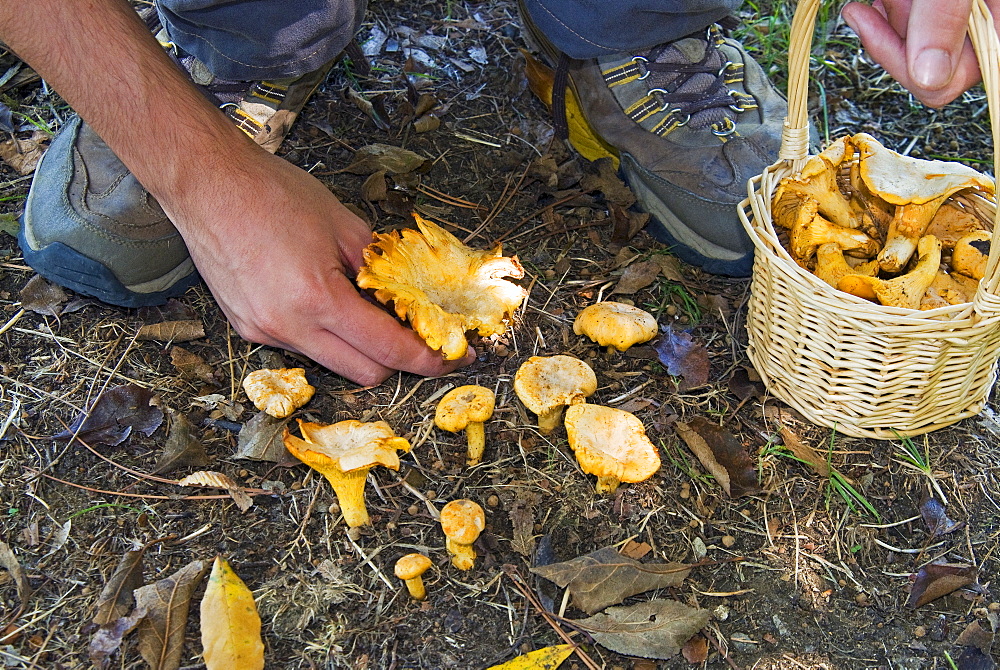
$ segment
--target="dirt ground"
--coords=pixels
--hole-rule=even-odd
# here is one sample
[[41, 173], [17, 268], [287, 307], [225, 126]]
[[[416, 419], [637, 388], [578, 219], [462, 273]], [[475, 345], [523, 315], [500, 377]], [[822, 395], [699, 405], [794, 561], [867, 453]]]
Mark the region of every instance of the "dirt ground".
[[[10, 235], [0, 233], [0, 487], [3, 539], [12, 551], [0, 560], [0, 667], [86, 669], [97, 597], [126, 551], [145, 545], [144, 580], [151, 583], [194, 561], [224, 556], [256, 595], [269, 668], [484, 668], [562, 640], [541, 611], [560, 608], [563, 592], [528, 572], [531, 565], [566, 560], [609, 546], [637, 552], [643, 562], [702, 562], [680, 586], [630, 597], [625, 604], [664, 597], [709, 610], [707, 658], [650, 660], [618, 654], [563, 626], [596, 667], [647, 670], [654, 668], [965, 669], [995, 667], [985, 654], [971, 659], [956, 638], [973, 620], [989, 631], [1000, 528], [1000, 423], [993, 401], [981, 415], [914, 441], [928, 456], [928, 474], [905, 464], [899, 442], [852, 439], [798, 420], [778, 400], [743, 392], [747, 281], [718, 278], [679, 263], [633, 293], [612, 293], [628, 266], [666, 253], [645, 231], [621, 244], [604, 192], [582, 188], [581, 179], [597, 170], [553, 140], [546, 109], [528, 90], [514, 3], [441, 3], [404, 0], [374, 4], [363, 30], [375, 69], [367, 79], [338, 67], [307, 107], [280, 154], [313, 172], [381, 230], [408, 225], [413, 207], [481, 249], [498, 240], [524, 264], [529, 298], [514, 327], [501, 336], [474, 342], [480, 357], [472, 366], [438, 380], [398, 374], [376, 388], [359, 388], [304, 359], [247, 343], [231, 330], [204, 286], [191, 289], [171, 310], [123, 310], [69, 295], [58, 316], [22, 310], [22, 290], [32, 277]], [[246, 373], [276, 361], [303, 367], [318, 393], [296, 416], [312, 421], [383, 420], [414, 445], [397, 472], [373, 469], [366, 494], [373, 526], [347, 533], [328, 483], [302, 465], [236, 458], [239, 432], [257, 413], [239, 386]], [[815, 101], [815, 119], [826, 138], [864, 130], [911, 156], [953, 158], [990, 171], [989, 123], [981, 90], [938, 112], [921, 106], [865, 59], [849, 30], [831, 20], [816, 75], [826, 94]], [[601, 497], [577, 465], [562, 429], [543, 437], [512, 391], [512, 375], [529, 356], [576, 355], [594, 367], [600, 386], [592, 401], [633, 411], [660, 450], [663, 466], [653, 478]], [[582, 307], [612, 295], [643, 307], [709, 351], [709, 383], [680, 393], [650, 344], [613, 354], [572, 333], [572, 320]], [[148, 436], [136, 430], [118, 446], [87, 447], [52, 439], [99, 395], [125, 383], [150, 390], [168, 419]], [[728, 497], [680, 441], [674, 424], [703, 416], [737, 437], [758, 470], [759, 493]], [[447, 388], [472, 382], [496, 389], [497, 413], [487, 425], [486, 461], [466, 468], [463, 437], [433, 429], [434, 403]], [[487, 514], [475, 570], [462, 574], [450, 566], [433, 510], [461, 496], [481, 503]], [[375, 200], [367, 177], [344, 172], [358, 148], [376, 143], [405, 147], [432, 160], [424, 171], [390, 179], [388, 199]], [[914, 573], [933, 560], [978, 567], [979, 581], [916, 609], [906, 606]], [[856, 502], [852, 509], [825, 479], [779, 449], [781, 424], [824, 453], [878, 515]], [[69, 112], [56, 95], [31, 80], [2, 89], [5, 105], [57, 127]], [[167, 435], [184, 417], [210, 463], [153, 475]], [[412, 602], [391, 572], [396, 558], [412, 551], [425, 551], [433, 560], [425, 603]], [[179, 488], [174, 481], [200, 468], [222, 472], [255, 494], [246, 512], [221, 491]], [[186, 342], [135, 339], [141, 326], [177, 316], [202, 323], [205, 335]], [[741, 16], [762, 59], [787, 10], [780, 5]], [[944, 503], [958, 529], [933, 538], [920, 514], [928, 495]], [[30, 181], [1, 165], [2, 211], [17, 214]], [[415, 92], [433, 95], [441, 126], [421, 132], [413, 125]], [[182, 668], [202, 668], [196, 599], [189, 618]], [[145, 668], [133, 632], [107, 667]], [[344, 93], [350, 87], [377, 102], [387, 129]], [[204, 368], [178, 366], [177, 345], [200, 358]], [[569, 621], [586, 616], [570, 604], [562, 614]], [[562, 668], [587, 667], [573, 655]], [[0, 73], [17, 62], [7, 53]]]

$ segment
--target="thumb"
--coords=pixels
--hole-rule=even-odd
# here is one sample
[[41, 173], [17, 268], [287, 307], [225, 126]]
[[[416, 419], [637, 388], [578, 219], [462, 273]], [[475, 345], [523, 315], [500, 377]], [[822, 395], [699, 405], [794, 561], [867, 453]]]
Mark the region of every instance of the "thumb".
[[924, 90], [935, 91], [947, 87], [954, 77], [960, 61], [965, 42], [972, 0], [912, 0], [906, 35], [906, 56], [908, 73], [912, 82]]

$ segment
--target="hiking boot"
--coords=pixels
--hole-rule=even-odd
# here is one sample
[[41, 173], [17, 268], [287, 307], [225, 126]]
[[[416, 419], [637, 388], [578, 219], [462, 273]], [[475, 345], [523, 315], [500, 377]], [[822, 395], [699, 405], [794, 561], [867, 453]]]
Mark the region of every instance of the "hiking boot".
[[576, 99], [591, 133], [620, 159], [620, 171], [637, 198], [637, 206], [651, 214], [648, 231], [682, 259], [713, 274], [743, 277], [752, 271], [753, 246], [738, 217], [737, 204], [747, 197], [747, 181], [777, 160], [787, 102], [769, 82], [759, 65], [734, 41], [723, 36], [720, 27], [713, 25], [704, 32], [636, 53], [625, 53], [578, 61], [558, 52], [532, 23], [523, 5], [519, 3], [522, 22], [541, 52], [557, 67], [552, 107], [557, 131], [565, 137], [565, 112], [559, 109], [565, 81]]
[[[182, 239], [154, 198], [148, 193], [94, 131], [75, 115], [62, 127], [38, 165], [24, 208], [18, 238], [26, 262], [40, 275], [67, 288], [114, 305], [133, 307], [161, 304], [168, 298], [181, 294], [200, 279]], [[216, 80], [191, 56], [179, 60], [205, 94], [213, 98], [244, 132], [271, 153], [275, 152], [309, 97], [327, 75], [334, 61], [317, 71], [291, 80], [264, 82], [236, 82]]]

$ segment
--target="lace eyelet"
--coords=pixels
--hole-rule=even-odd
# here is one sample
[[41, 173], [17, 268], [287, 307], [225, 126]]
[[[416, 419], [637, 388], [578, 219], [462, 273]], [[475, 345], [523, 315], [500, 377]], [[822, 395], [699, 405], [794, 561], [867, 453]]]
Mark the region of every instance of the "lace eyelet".
[[724, 137], [730, 135], [735, 132], [736, 128], [735, 124], [730, 124], [728, 128], [724, 130], [713, 128], [711, 132], [715, 135], [719, 137]]
[[[632, 64], [638, 66], [641, 61], [643, 64], [648, 63], [648, 59], [641, 56], [632, 56]], [[650, 72], [644, 65], [645, 72], [642, 75], [638, 77], [638, 80], [644, 80], [649, 76]]]
[[734, 99], [734, 103], [729, 105], [729, 108], [737, 113], [741, 113], [747, 110], [746, 109], [740, 99], [736, 91], [729, 90], [729, 95]]

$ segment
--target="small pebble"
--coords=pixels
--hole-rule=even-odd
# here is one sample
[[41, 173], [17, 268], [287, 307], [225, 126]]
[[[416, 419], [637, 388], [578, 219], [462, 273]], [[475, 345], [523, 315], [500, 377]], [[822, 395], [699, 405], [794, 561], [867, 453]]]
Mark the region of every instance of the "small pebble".
[[357, 527], [352, 527], [347, 530], [347, 535], [351, 540], [358, 541], [361, 537], [361, 529]]
[[718, 621], [725, 621], [728, 619], [730, 611], [726, 605], [718, 605], [712, 612], [712, 616]]
[[729, 535], [725, 535], [720, 539], [724, 547], [729, 548], [733, 547], [735, 545], [736, 541], [735, 537]]
[[499, 504], [499, 497], [496, 495], [490, 495], [487, 499], [487, 505], [490, 507], [497, 507]]
[[437, 498], [437, 492], [433, 490], [429, 490], [424, 493], [425, 497], [429, 500], [433, 500]]
[[913, 634], [915, 638], [920, 638], [924, 637], [927, 633], [926, 627], [922, 625], [919, 625], [915, 627]]
[[410, 516], [414, 516], [418, 514], [420, 509], [418, 505], [414, 504], [410, 506], [409, 506], [407, 510], [407, 512]]
[[689, 499], [691, 495], [690, 486], [690, 482], [684, 482], [681, 486], [680, 494], [679, 494], [682, 499]]
[[863, 606], [867, 606], [869, 603], [868, 595], [864, 593], [859, 593], [855, 596], [855, 600], [857, 604]]
[[1000, 612], [1000, 603], [996, 602], [993, 602], [989, 604], [988, 609], [990, 612]]
[[339, 516], [340, 512], [340, 505], [336, 502], [334, 502], [329, 505], [328, 509], [328, 513], [333, 516]]
[[303, 484], [299, 481], [295, 481], [297, 482], [293, 482], [289, 487], [291, 491], [292, 490], [295, 491], [303, 489]]
[[839, 580], [838, 581], [838, 585], [842, 588], [846, 587], [848, 585], [847, 584], [846, 580], [842, 579], [841, 579]]
[[238, 477], [243, 478], [247, 477], [249, 473], [248, 470], [244, 469], [240, 469], [238, 472]]
[[697, 528], [701, 525], [700, 524], [699, 520], [695, 519], [691, 519], [688, 525], [692, 528]]

